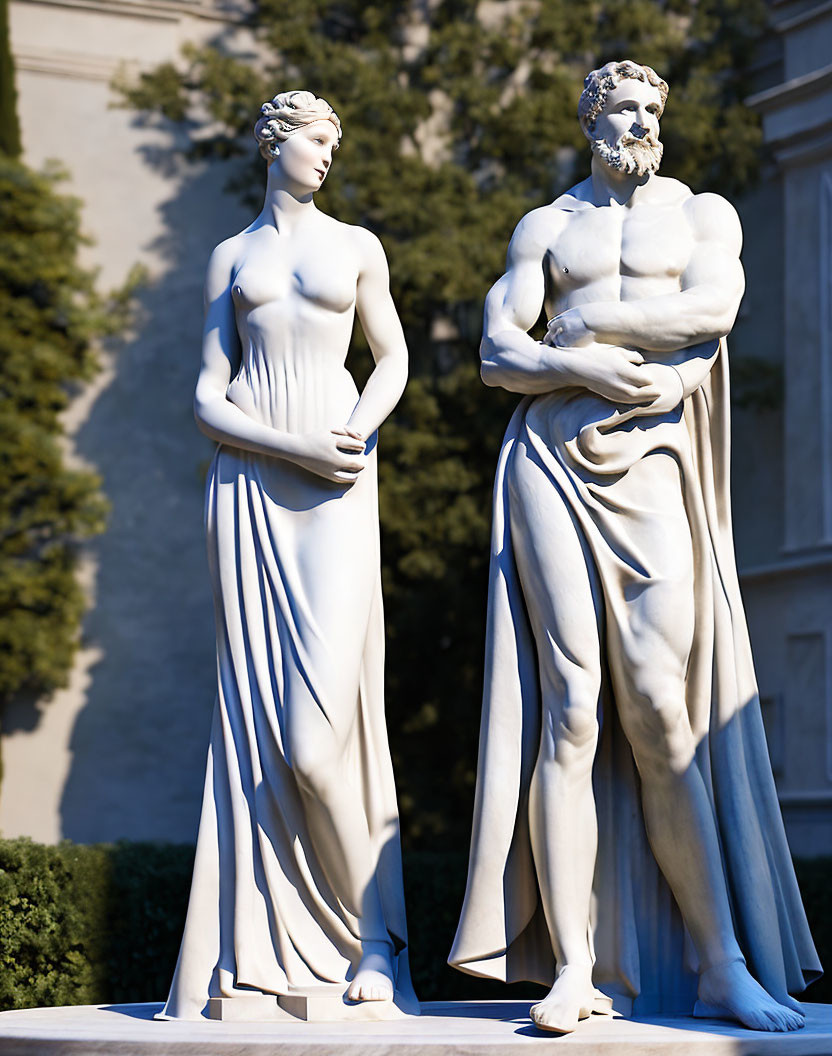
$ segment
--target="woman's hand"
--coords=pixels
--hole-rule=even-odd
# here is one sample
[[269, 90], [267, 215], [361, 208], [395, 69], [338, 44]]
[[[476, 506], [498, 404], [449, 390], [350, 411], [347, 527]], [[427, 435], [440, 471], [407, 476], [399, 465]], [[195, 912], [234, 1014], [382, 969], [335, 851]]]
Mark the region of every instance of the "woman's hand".
[[339, 483], [354, 483], [366, 464], [365, 441], [356, 431], [345, 426], [331, 430], [297, 435], [293, 437], [291, 449], [286, 455], [287, 459], [301, 467], [325, 479]]

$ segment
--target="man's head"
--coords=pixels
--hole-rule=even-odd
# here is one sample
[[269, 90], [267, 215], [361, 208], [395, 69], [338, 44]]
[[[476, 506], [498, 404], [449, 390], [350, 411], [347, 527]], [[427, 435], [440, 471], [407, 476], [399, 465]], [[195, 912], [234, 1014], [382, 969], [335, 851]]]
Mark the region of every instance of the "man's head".
[[659, 137], [659, 120], [663, 112], [669, 87], [651, 68], [628, 60], [619, 62], [610, 62], [586, 76], [578, 107], [578, 114], [582, 129], [592, 145], [593, 153], [609, 166], [620, 171], [641, 175], [657, 171], [663, 150]]

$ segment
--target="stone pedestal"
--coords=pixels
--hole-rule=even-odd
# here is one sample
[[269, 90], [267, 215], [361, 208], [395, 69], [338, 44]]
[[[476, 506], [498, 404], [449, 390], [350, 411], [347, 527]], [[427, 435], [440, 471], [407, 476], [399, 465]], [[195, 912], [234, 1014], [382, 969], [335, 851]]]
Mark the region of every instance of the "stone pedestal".
[[208, 999], [208, 1015], [211, 1020], [229, 1023], [284, 1022], [300, 1021], [311, 1023], [361, 1022], [380, 1022], [404, 1019], [407, 1013], [394, 1002], [387, 1001], [355, 1003], [345, 1003], [342, 989], [323, 986], [278, 996], [258, 994]]
[[198, 1021], [152, 1021], [161, 1004], [39, 1009], [0, 1013], [0, 1051], [5, 1056], [212, 1056], [534, 1056], [535, 1052], [552, 1056], [554, 1045], [568, 1056], [830, 1056], [832, 1052], [832, 1006], [808, 1005], [805, 1029], [786, 1035], [747, 1031], [724, 1022], [674, 1018], [629, 1019], [596, 1015], [581, 1023], [575, 1033], [560, 1038], [538, 1031], [529, 1020], [529, 1002], [501, 1002], [424, 1003], [421, 1017], [405, 1017], [395, 1022], [305, 1023], [296, 1018], [266, 1022]]

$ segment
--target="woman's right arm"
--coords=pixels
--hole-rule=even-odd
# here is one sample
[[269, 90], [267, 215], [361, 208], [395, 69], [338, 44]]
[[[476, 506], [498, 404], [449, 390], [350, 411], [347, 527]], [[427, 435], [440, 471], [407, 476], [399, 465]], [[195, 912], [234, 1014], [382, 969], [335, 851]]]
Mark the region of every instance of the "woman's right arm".
[[278, 430], [256, 421], [227, 399], [228, 386], [239, 367], [241, 352], [232, 293], [237, 253], [232, 239], [216, 247], [210, 258], [205, 287], [205, 320], [202, 350], [202, 362], [194, 399], [194, 414], [200, 430], [215, 441], [256, 453], [284, 459], [326, 479], [342, 483], [353, 483], [363, 467], [364, 443], [351, 437], [326, 431], [312, 434], [294, 434]]
[[226, 395], [229, 383], [239, 367], [241, 352], [231, 291], [236, 254], [234, 245], [226, 241], [215, 248], [209, 262], [205, 286], [205, 319], [202, 349], [202, 361], [194, 399], [194, 414], [200, 430], [215, 441], [258, 453], [286, 458], [289, 435], [257, 422], [228, 400]]

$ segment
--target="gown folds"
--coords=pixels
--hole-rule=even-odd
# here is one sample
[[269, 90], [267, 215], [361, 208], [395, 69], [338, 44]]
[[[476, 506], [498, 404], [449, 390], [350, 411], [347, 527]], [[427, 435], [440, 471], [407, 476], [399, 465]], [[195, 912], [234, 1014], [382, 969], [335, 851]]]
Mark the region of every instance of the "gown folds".
[[[589, 927], [595, 959], [594, 980], [624, 1011], [691, 1014], [696, 992], [696, 956], [672, 896], [650, 850], [644, 826], [637, 769], [614, 706], [619, 676], [639, 663], [640, 635], [628, 632], [628, 603], [663, 573], [656, 565], [656, 551], [689, 553], [687, 578], [679, 588], [693, 599], [692, 642], [685, 683], [686, 704], [697, 747], [694, 763], [700, 770], [715, 817], [737, 939], [751, 971], [772, 994], [801, 991], [820, 971], [792, 867], [770, 765], [734, 557], [729, 500], [729, 419], [727, 355], [722, 341], [704, 383], [668, 414], [615, 405], [584, 390], [570, 389], [522, 399], [506, 431], [495, 480], [484, 693], [468, 887], [449, 963], [469, 973], [507, 981], [532, 980], [550, 986], [555, 978], [555, 961], [543, 913], [530, 840], [529, 789], [541, 737], [541, 692], [534, 624], [541, 625], [540, 583], [522, 580], [516, 558], [524, 523], [518, 481], [530, 463], [541, 488], [558, 495], [601, 589], [602, 641], [618, 643], [606, 658], [600, 706], [601, 729], [593, 772], [599, 841]], [[568, 875], [569, 860], [554, 865]], [[652, 485], [659, 476], [666, 490]]]
[[[178, 962], [163, 1018], [195, 1019], [207, 1015], [208, 997], [288, 993], [327, 984], [345, 986], [361, 957], [361, 924], [340, 895], [338, 850], [314, 845], [298, 779], [323, 764], [365, 817], [386, 933], [362, 937], [393, 942], [398, 992], [410, 990], [397, 804], [385, 723], [383, 687], [384, 637], [380, 575], [375, 438], [365, 468], [351, 487], [333, 483], [282, 460], [220, 444], [210, 470], [206, 494], [206, 530], [216, 618], [218, 685], [190, 901]], [[243, 366], [228, 388], [228, 398], [255, 419], [290, 433], [323, 430], [348, 420], [359, 395], [349, 374], [326, 349], [286, 347], [276, 356], [255, 339], [244, 353]], [[340, 731], [344, 747], [339, 758], [315, 764], [315, 727]], [[298, 722], [311, 737], [298, 736]]]

